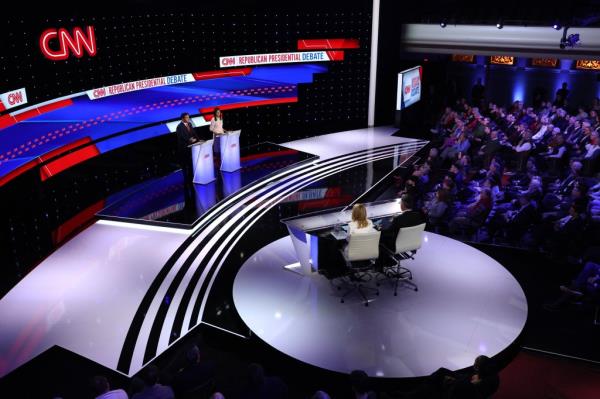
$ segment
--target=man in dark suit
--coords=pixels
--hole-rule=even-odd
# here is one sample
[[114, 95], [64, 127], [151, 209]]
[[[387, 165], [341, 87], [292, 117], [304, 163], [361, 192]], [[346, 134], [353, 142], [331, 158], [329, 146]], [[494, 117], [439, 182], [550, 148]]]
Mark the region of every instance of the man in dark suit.
[[184, 178], [185, 192], [186, 196], [193, 191], [192, 183], [193, 177], [193, 167], [191, 154], [191, 150], [188, 146], [200, 140], [191, 122], [189, 113], [181, 113], [181, 121], [176, 128], [177, 144], [177, 156], [179, 165], [181, 166]]
[[194, 344], [187, 350], [186, 355], [187, 365], [176, 374], [173, 383], [173, 388], [177, 396], [185, 397], [186, 394], [200, 386], [206, 386], [207, 391], [215, 389], [214, 387], [210, 387], [215, 376], [215, 364], [210, 361], [201, 361], [200, 351], [197, 345]]
[[521, 194], [518, 200], [519, 209], [513, 212], [509, 215], [505, 215], [507, 220], [506, 229], [508, 239], [514, 241], [519, 241], [528, 228], [537, 220], [537, 210], [534, 202], [529, 194]]
[[394, 218], [389, 227], [382, 231], [381, 242], [386, 247], [391, 250], [395, 250], [395, 244], [396, 238], [400, 229], [406, 227], [410, 227], [425, 223], [425, 217], [420, 210], [413, 210], [414, 200], [410, 193], [402, 195], [400, 204], [402, 212], [401, 214]]

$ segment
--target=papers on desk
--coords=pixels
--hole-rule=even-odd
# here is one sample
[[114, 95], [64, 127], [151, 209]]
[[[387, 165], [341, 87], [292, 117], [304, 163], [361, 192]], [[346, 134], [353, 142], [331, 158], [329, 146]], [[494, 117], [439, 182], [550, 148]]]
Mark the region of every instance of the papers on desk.
[[348, 235], [346, 231], [342, 230], [339, 231], [333, 230], [329, 233], [337, 240], [344, 240], [346, 239]]

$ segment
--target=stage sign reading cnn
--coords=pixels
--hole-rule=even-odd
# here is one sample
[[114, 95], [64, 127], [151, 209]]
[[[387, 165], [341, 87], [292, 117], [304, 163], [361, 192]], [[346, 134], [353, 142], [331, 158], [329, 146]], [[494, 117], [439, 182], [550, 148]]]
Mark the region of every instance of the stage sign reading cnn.
[[73, 28], [71, 32], [64, 28], [56, 29], [47, 29], [40, 35], [39, 43], [42, 54], [47, 58], [54, 61], [66, 60], [72, 55], [78, 58], [83, 57], [86, 53], [91, 57], [95, 56], [97, 52], [96, 40], [93, 26], [86, 26], [85, 29], [78, 27]]

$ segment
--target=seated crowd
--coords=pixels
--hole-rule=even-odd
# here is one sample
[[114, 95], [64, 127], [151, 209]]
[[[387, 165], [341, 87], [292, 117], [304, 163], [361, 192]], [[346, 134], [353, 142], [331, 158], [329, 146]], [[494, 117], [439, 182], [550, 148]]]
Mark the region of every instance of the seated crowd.
[[599, 123], [596, 107], [588, 112], [580, 108], [577, 115], [571, 116], [563, 109], [544, 102], [539, 109], [525, 108], [518, 100], [508, 110], [492, 104], [481, 110], [460, 99], [454, 109], [447, 106], [435, 129], [428, 158], [414, 168], [400, 183], [398, 195], [409, 193], [427, 216], [429, 229], [491, 242], [540, 248], [559, 256], [579, 258], [586, 247], [597, 244], [596, 232], [600, 219], [600, 181], [597, 176], [600, 169]]
[[[96, 399], [142, 399], [146, 398], [159, 399], [225, 399], [226, 397], [218, 388], [229, 391], [227, 398], [259, 399], [282, 399], [299, 396], [299, 392], [291, 392], [282, 377], [266, 375], [262, 366], [254, 363], [248, 365], [241, 380], [231, 381], [229, 377], [219, 376], [219, 370], [213, 362], [201, 358], [199, 348], [193, 344], [186, 352], [186, 365], [173, 373], [159, 370], [156, 365], [148, 365], [139, 373], [139, 377], [134, 377], [128, 390], [118, 388], [114, 390], [105, 376], [95, 376], [90, 380], [91, 396]], [[407, 391], [378, 392], [374, 389], [372, 379], [363, 370], [355, 370], [350, 373], [344, 389], [344, 397], [356, 399], [446, 398], [477, 399], [487, 398], [498, 389], [499, 383], [498, 371], [494, 361], [486, 356], [478, 356], [475, 360], [473, 367], [464, 372], [453, 372], [444, 368], [438, 369], [415, 388]], [[330, 395], [321, 389], [316, 392], [300, 396], [312, 399], [331, 399]]]
[[[415, 202], [415, 208], [423, 211], [426, 216], [429, 230], [474, 241], [521, 247], [538, 250], [556, 259], [584, 265], [586, 250], [600, 246], [600, 116], [600, 100], [596, 100], [590, 109], [580, 107], [574, 113], [560, 107], [561, 103], [542, 102], [538, 108], [526, 107], [518, 100], [506, 108], [491, 103], [472, 108], [464, 99], [459, 99], [453, 107], [446, 107], [432, 131], [431, 147], [427, 159], [414, 165], [407, 175], [396, 177], [397, 196], [410, 193]], [[566, 295], [581, 294], [581, 290], [591, 287], [579, 281], [574, 287], [562, 287]], [[598, 270], [589, 265], [586, 270]]]
[[[392, 248], [399, 228], [421, 224], [424, 218], [429, 230], [473, 240], [538, 249], [554, 257], [582, 265], [581, 271], [569, 285], [561, 286], [563, 295], [545, 307], [554, 310], [569, 299], [589, 294], [600, 298], [600, 180], [598, 176], [600, 169], [600, 99], [590, 109], [579, 108], [575, 113], [548, 102], [542, 102], [539, 108], [525, 107], [518, 100], [507, 109], [491, 103], [483, 108], [472, 107], [462, 98], [452, 107], [447, 107], [433, 130], [432, 144], [427, 159], [414, 165], [405, 175], [395, 176], [396, 192], [404, 212], [382, 231], [381, 243]], [[187, 364], [170, 378], [161, 378], [156, 366], [147, 366], [141, 374], [142, 379], [134, 379], [128, 393], [120, 389], [112, 390], [105, 377], [94, 377], [92, 384], [95, 398], [186, 398], [190, 397], [221, 399], [225, 397], [215, 382], [218, 375], [213, 364], [202, 360], [197, 346], [192, 346], [186, 353]], [[369, 377], [363, 370], [352, 371], [347, 390], [355, 399], [374, 398], [486, 398], [498, 389], [499, 381], [496, 368], [490, 358], [479, 356], [469, 374], [457, 374], [441, 368], [431, 375], [422, 386], [409, 392], [388, 392], [378, 395], [373, 391]], [[291, 395], [285, 382], [279, 377], [267, 376], [259, 364], [249, 364], [245, 379], [231, 396], [247, 398], [285, 398]], [[348, 230], [349, 236], [372, 233], [375, 228], [362, 204], [355, 204]], [[306, 397], [325, 399], [331, 397], [324, 391], [318, 391]]]

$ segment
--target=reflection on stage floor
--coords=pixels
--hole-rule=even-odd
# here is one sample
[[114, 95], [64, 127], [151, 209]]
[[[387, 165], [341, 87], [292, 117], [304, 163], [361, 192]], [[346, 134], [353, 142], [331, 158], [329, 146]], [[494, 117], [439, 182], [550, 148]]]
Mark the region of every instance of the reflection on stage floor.
[[241, 149], [240, 159], [242, 168], [233, 172], [219, 171], [220, 158], [215, 157], [215, 172], [216, 180], [207, 184], [192, 184], [193, 195], [185, 190], [183, 174], [181, 170], [146, 184], [134, 191], [130, 190], [96, 215], [101, 219], [125, 221], [182, 228], [192, 228], [199, 219], [204, 214], [216, 204], [243, 188], [248, 186], [275, 172], [279, 172], [283, 169], [317, 159], [315, 155], [271, 143], [263, 143]]
[[328, 280], [317, 273], [307, 276], [288, 271], [283, 267], [297, 264], [298, 260], [289, 236], [275, 241], [248, 257], [234, 281], [233, 300], [238, 313], [249, 328], [265, 342], [287, 355], [315, 366], [344, 373], [360, 368], [373, 376], [393, 378], [427, 376], [441, 366], [455, 371], [470, 366], [479, 354], [494, 356], [513, 343], [524, 327], [527, 316], [527, 301], [519, 283], [503, 266], [482, 252], [458, 241], [426, 231], [423, 245], [413, 260], [405, 260], [402, 265], [411, 269], [419, 291], [403, 288], [394, 296], [392, 287], [381, 285], [379, 296], [373, 296], [369, 307], [365, 307], [361, 297], [355, 296], [340, 304], [340, 292], [332, 288]]

